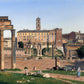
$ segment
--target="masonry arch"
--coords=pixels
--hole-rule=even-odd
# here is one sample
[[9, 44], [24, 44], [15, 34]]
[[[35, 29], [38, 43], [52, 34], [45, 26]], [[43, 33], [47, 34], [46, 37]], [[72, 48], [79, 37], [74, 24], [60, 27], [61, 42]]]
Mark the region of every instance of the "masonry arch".
[[43, 48], [42, 51], [42, 55], [45, 55], [46, 51], [47, 48]]

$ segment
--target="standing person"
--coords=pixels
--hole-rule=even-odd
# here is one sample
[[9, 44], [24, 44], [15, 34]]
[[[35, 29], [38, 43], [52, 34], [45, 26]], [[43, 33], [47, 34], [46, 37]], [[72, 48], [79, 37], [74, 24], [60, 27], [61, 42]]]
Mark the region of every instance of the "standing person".
[[80, 67], [78, 67], [77, 73], [77, 77], [80, 77], [81, 71]]
[[24, 67], [25, 73], [27, 76], [28, 74], [28, 67]]
[[34, 65], [33, 70], [36, 70], [36, 67]]

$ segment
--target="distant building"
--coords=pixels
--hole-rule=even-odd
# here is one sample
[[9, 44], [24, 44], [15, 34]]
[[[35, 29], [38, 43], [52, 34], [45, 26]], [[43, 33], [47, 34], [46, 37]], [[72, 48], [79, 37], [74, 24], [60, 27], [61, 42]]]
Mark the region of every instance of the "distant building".
[[52, 47], [52, 42], [55, 46], [56, 47], [60, 47], [58, 48], [62, 47], [62, 29], [56, 28], [52, 30], [41, 30], [41, 22], [39, 17], [37, 18], [36, 19], [36, 30], [31, 30], [25, 29], [27, 30], [21, 30], [17, 32], [17, 45], [18, 47], [18, 42], [22, 41], [24, 43], [24, 47], [26, 48], [26, 44], [30, 41], [31, 43], [31, 47], [34, 47], [36, 45], [41, 44], [42, 47], [40, 48], [43, 48], [43, 45], [47, 45], [47, 43], [49, 43], [49, 47]]
[[78, 37], [77, 38], [78, 42], [80, 43], [84, 43], [84, 33], [79, 33]]
[[[4, 48], [11, 48], [11, 38], [4, 38]], [[15, 44], [17, 48], [17, 38], [15, 38]]]
[[11, 38], [4, 38], [4, 48], [11, 48]]
[[73, 43], [78, 42], [78, 41], [81, 36], [80, 32], [76, 32], [72, 31], [71, 33], [66, 34], [62, 34], [63, 41], [65, 39], [68, 41], [66, 42]]

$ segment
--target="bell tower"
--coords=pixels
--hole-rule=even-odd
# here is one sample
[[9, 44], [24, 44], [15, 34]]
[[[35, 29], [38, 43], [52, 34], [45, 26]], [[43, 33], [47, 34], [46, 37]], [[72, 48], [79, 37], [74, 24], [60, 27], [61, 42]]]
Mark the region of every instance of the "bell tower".
[[37, 19], [36, 17], [36, 30], [40, 30], [41, 28], [41, 24], [39, 16]]

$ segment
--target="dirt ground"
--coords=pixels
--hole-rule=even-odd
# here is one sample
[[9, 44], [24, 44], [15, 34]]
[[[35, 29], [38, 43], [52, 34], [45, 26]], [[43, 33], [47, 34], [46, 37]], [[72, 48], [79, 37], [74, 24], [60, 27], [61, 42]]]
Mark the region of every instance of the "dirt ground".
[[[16, 68], [22, 69], [22, 71], [17, 73], [24, 73], [24, 68], [25, 66], [29, 68], [28, 69], [29, 71], [33, 70], [34, 65], [36, 68], [36, 70], [43, 70], [50, 69], [55, 66], [55, 60], [51, 58], [43, 57], [45, 58], [43, 58], [40, 60], [38, 60], [35, 58], [28, 60], [26, 60], [19, 58], [16, 59]], [[81, 77], [79, 78], [75, 76], [65, 75], [67, 76], [59, 74], [55, 74], [49, 73], [50, 77], [52, 77], [58, 79], [62, 78], [69, 79], [73, 80], [84, 81], [84, 77]], [[71, 66], [75, 65], [75, 61], [74, 60], [71, 62], [72, 61], [60, 60], [60, 67], [67, 66]], [[11, 59], [5, 59], [5, 69], [10, 69], [11, 67]]]
[[[53, 68], [55, 65], [55, 59], [54, 59], [47, 57], [43, 57], [42, 59], [38, 60], [36, 59], [38, 58], [34, 58], [32, 59], [26, 60], [22, 58], [16, 58], [16, 68], [22, 69], [23, 71], [24, 67], [28, 67], [28, 70], [32, 70], [34, 66], [35, 66], [37, 70], [44, 70]], [[72, 66], [75, 65], [74, 61], [72, 62], [64, 60], [60, 60], [60, 67], [68, 66]], [[11, 67], [11, 59], [7, 59], [6, 57], [5, 62], [5, 69], [10, 69]]]
[[[37, 70], [42, 70], [49, 69], [55, 66], [55, 60], [53, 60], [50, 58], [44, 58], [40, 60], [38, 60], [35, 58], [27, 60], [19, 58], [17, 58], [16, 61], [16, 68], [22, 69], [23, 71], [24, 67], [28, 67], [28, 70], [32, 70], [34, 66], [35, 66]], [[11, 68], [11, 59], [5, 59], [5, 69], [7, 69]]]

